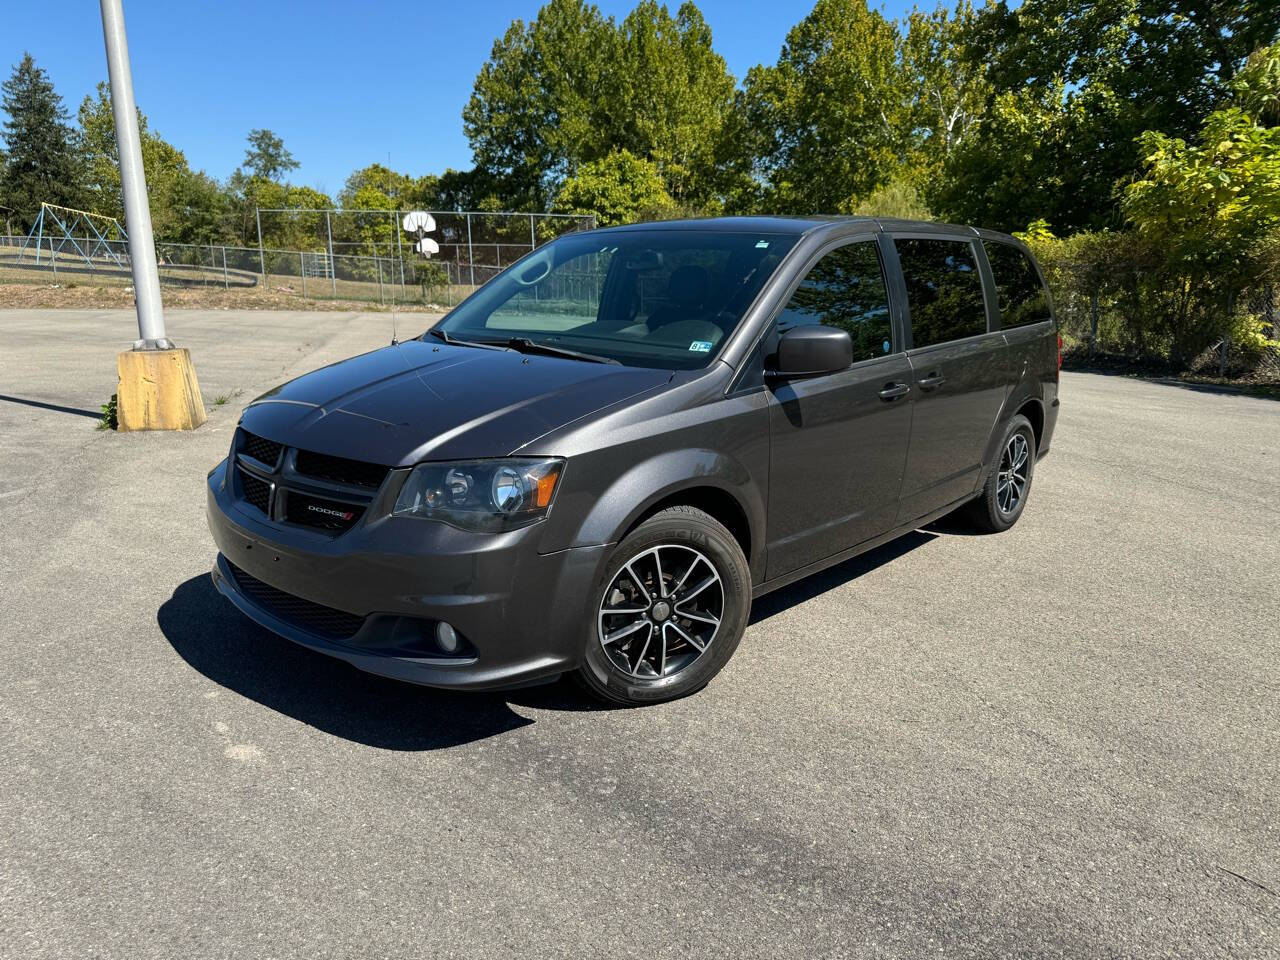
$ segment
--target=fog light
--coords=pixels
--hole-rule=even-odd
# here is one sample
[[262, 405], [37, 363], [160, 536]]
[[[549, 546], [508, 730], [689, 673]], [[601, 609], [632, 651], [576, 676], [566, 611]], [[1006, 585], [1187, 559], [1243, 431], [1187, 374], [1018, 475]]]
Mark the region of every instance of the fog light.
[[459, 648], [459, 641], [457, 633], [451, 625], [445, 622], [441, 622], [437, 624], [436, 632], [438, 645], [443, 652], [449, 654], [455, 653]]

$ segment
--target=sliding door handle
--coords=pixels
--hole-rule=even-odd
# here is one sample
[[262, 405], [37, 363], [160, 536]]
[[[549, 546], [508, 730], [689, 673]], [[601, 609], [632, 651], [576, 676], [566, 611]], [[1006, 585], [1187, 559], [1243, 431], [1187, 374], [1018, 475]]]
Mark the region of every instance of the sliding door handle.
[[946, 381], [945, 376], [933, 374], [928, 377], [919, 380], [918, 382], [921, 388], [927, 391], [936, 389], [942, 386]]

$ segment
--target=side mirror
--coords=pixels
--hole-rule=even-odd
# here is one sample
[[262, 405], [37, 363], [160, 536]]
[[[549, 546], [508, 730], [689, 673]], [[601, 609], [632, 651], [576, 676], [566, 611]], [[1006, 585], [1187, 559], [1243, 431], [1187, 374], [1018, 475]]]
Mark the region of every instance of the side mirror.
[[829, 326], [811, 324], [794, 327], [781, 335], [778, 342], [775, 368], [766, 372], [770, 376], [779, 378], [812, 376], [833, 373], [847, 369], [852, 363], [853, 352], [851, 339], [847, 331]]

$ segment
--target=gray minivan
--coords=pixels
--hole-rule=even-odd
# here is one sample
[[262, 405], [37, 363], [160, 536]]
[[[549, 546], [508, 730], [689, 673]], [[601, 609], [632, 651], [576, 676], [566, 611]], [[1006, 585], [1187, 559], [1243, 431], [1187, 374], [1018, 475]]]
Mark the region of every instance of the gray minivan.
[[544, 682], [570, 672], [594, 695], [625, 705], [657, 702], [701, 689], [728, 661], [744, 632], [752, 599], [956, 511], [982, 531], [1010, 528], [1025, 508], [1036, 461], [1048, 450], [1057, 417], [1060, 343], [1045, 282], [1028, 248], [1010, 236], [973, 228], [880, 219], [752, 217], [650, 223], [569, 234], [537, 249], [474, 293], [423, 335], [307, 374], [255, 399], [243, 413], [228, 456], [208, 474], [208, 517], [219, 554], [212, 576], [220, 591], [251, 619], [285, 637], [375, 673], [438, 687], [489, 689]]

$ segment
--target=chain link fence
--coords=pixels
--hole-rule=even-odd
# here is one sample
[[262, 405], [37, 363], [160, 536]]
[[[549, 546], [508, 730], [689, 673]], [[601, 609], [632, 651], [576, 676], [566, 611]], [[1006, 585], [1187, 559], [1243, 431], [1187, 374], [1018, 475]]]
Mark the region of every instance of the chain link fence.
[[[440, 247], [430, 259], [415, 252], [416, 237], [402, 231], [400, 211], [364, 211], [258, 210], [264, 236], [283, 236], [296, 243], [290, 248], [156, 242], [160, 280], [164, 286], [265, 292], [307, 299], [451, 307], [527, 253], [560, 234], [594, 227], [594, 218], [537, 214], [433, 212], [438, 228], [429, 235]], [[109, 241], [90, 243], [66, 236], [0, 236], [0, 283], [131, 286], [131, 264], [127, 242]]]

